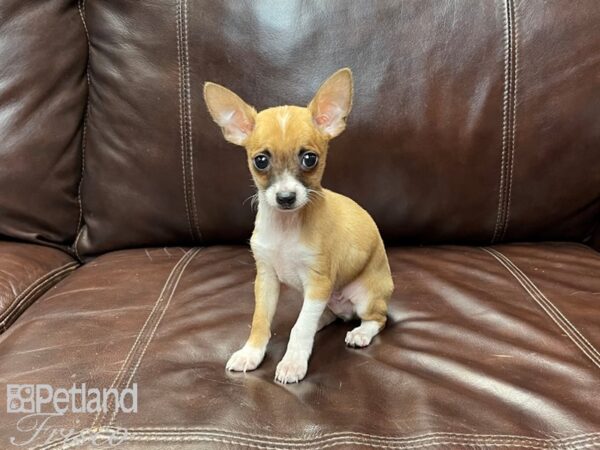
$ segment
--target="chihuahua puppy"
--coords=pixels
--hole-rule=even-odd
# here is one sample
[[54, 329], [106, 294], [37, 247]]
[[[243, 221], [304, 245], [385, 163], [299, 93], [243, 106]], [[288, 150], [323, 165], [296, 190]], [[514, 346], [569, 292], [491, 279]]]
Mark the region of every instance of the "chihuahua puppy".
[[233, 92], [219, 85], [207, 82], [204, 87], [204, 96], [210, 115], [220, 127], [227, 141], [245, 147], [250, 171], [258, 191], [258, 210], [250, 243], [256, 263], [255, 306], [250, 335], [245, 345], [231, 356], [225, 368], [232, 371], [252, 371], [262, 362], [271, 333], [270, 329], [282, 283], [300, 291], [304, 299], [300, 314], [291, 332], [286, 352], [276, 369], [275, 380], [282, 383], [298, 382], [305, 377], [315, 335], [318, 330], [338, 317], [347, 320], [355, 316], [361, 319], [361, 324], [346, 334], [345, 342], [350, 347], [366, 347], [386, 323], [387, 303], [393, 291], [393, 283], [384, 246], [376, 225], [368, 213], [351, 199], [323, 188], [321, 182], [326, 162], [329, 140], [343, 132], [352, 105], [353, 81], [350, 69], [345, 68], [336, 72], [323, 84], [307, 107], [289, 106], [272, 107], [258, 112]]

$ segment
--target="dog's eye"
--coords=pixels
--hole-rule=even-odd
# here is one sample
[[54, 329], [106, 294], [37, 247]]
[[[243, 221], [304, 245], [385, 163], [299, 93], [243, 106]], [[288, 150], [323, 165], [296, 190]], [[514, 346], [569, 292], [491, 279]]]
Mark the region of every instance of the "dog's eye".
[[318, 161], [318, 155], [312, 152], [308, 151], [303, 153], [302, 153], [300, 157], [300, 161], [302, 168], [307, 170], [315, 167]]
[[262, 153], [254, 157], [253, 161], [255, 166], [258, 170], [262, 171], [266, 170], [269, 166], [269, 159], [267, 155]]

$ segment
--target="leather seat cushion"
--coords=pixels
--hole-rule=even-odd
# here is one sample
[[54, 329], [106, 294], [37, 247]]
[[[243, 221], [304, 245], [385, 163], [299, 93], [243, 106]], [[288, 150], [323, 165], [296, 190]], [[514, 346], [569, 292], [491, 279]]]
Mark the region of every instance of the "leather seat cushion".
[[[273, 336], [264, 362], [258, 370], [244, 374], [225, 372], [225, 360], [247, 338], [253, 306], [254, 263], [247, 247], [173, 248], [119, 251], [101, 256], [75, 272], [31, 306], [0, 339], [0, 379], [7, 383], [47, 383], [56, 387], [82, 383], [97, 387], [138, 385], [139, 407], [138, 413], [108, 413], [97, 416], [69, 413], [52, 419], [49, 425], [80, 430], [78, 438], [91, 439], [93, 429], [109, 434], [115, 427], [127, 428], [127, 441], [120, 448], [222, 448], [227, 445], [260, 448], [326, 448], [330, 447], [457, 448], [469, 447], [584, 448], [600, 445], [600, 402], [594, 401], [600, 392], [600, 277], [600, 255], [582, 244], [512, 244], [486, 248], [449, 246], [426, 248], [391, 248], [389, 252], [396, 288], [390, 307], [389, 325], [366, 350], [345, 348], [344, 335], [354, 324], [337, 322], [318, 333], [306, 380], [298, 384], [281, 386], [273, 381], [275, 367], [284, 352], [291, 327], [299, 310], [300, 298], [296, 293], [284, 289], [273, 327]], [[0, 434], [3, 447], [13, 435], [20, 414], [0, 412]]]

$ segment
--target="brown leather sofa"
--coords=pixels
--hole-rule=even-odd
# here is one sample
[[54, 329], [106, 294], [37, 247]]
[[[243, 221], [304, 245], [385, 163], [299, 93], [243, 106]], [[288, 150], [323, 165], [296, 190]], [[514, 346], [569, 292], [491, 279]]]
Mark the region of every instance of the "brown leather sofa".
[[[246, 448], [269, 449], [384, 448], [465, 448], [600, 449], [600, 1], [448, 0], [211, 1], [207, 0], [1, 0], [0, 7], [0, 374], [2, 384], [114, 387], [138, 387], [138, 413], [119, 412], [111, 403], [104, 414], [67, 413], [50, 417], [37, 437], [20, 421], [26, 415], [10, 411], [8, 387], [0, 389], [0, 448], [106, 448], [110, 436], [121, 431], [127, 436], [119, 448]], [[332, 143], [324, 184], [355, 199], [374, 215], [386, 242], [396, 287], [386, 328], [366, 350], [345, 348], [343, 337], [352, 324], [335, 323], [318, 334], [306, 380], [292, 386], [272, 381], [301, 302], [291, 290], [282, 294], [266, 359], [257, 371], [245, 374], [225, 372], [225, 361], [247, 338], [253, 305], [253, 259], [246, 244], [252, 227], [251, 184], [243, 151], [225, 142], [207, 112], [200, 93], [207, 79], [231, 88], [259, 109], [283, 103], [306, 104], [322, 80], [344, 65], [355, 71], [355, 100], [347, 131]]]

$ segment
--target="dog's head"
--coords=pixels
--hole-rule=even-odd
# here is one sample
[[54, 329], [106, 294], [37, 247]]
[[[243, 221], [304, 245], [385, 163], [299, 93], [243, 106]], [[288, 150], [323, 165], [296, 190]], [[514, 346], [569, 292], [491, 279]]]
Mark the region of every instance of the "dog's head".
[[207, 82], [204, 87], [204, 98], [211, 116], [220, 127], [226, 140], [246, 148], [249, 167], [256, 186], [270, 206], [286, 211], [294, 211], [304, 206], [310, 200], [310, 194], [321, 189], [321, 180], [325, 166], [329, 140], [341, 133], [345, 127], [345, 120], [352, 106], [353, 83], [351, 69], [345, 68], [333, 74], [319, 89], [307, 107], [289, 106], [272, 107], [258, 112], [233, 92], [219, 85]]

